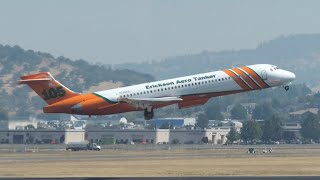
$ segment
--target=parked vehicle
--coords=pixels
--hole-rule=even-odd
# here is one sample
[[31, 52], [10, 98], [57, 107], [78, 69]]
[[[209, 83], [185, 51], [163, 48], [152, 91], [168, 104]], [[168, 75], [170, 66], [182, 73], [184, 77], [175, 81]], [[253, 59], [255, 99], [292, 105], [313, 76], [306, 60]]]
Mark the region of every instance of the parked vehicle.
[[268, 149], [266, 148], [261, 152], [266, 153], [272, 153], [273, 152], [273, 148]]
[[255, 148], [249, 148], [247, 152], [249, 154], [255, 154], [256, 152]]
[[67, 146], [66, 150], [69, 151], [73, 151], [88, 150], [94, 150], [99, 151], [101, 150], [101, 146], [96, 144], [97, 143], [69, 143]]

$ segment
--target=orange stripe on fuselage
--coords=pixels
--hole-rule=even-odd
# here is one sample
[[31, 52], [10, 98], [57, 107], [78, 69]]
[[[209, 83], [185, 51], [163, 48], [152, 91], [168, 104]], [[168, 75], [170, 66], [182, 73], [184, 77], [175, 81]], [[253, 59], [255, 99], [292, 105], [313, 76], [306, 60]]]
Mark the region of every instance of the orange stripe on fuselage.
[[268, 88], [269, 86], [270, 85], [266, 84], [258, 74], [250, 68], [243, 66], [244, 67], [240, 67], [240, 68], [248, 73], [262, 88]]
[[[103, 115], [114, 114], [133, 111], [141, 110], [134, 107], [126, 103], [121, 103], [111, 104], [102, 98], [97, 96], [93, 94], [83, 94], [78, 96], [61, 101], [43, 108], [44, 113], [64, 113], [71, 114], [92, 115]], [[80, 103], [82, 107], [82, 111], [80, 112], [72, 112], [71, 108], [75, 105]], [[161, 107], [165, 106], [166, 105], [162, 105]]]
[[254, 90], [259, 88], [260, 87], [256, 85], [255, 82], [250, 79], [245, 73], [240, 70], [236, 68], [232, 68], [233, 72], [234, 71], [244, 79], [253, 89]]
[[230, 76], [243, 90], [250, 90], [250, 88], [236, 75], [231, 71], [229, 70], [224, 70], [224, 72]]

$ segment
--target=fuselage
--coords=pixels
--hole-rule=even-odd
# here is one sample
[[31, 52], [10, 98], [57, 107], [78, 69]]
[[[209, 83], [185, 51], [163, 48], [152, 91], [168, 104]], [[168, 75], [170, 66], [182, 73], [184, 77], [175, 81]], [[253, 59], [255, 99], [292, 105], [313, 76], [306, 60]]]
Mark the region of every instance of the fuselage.
[[132, 111], [138, 111], [147, 108], [147, 106], [138, 102], [133, 105], [129, 103], [124, 103], [126, 99], [152, 98], [171, 97], [178, 97], [182, 99], [182, 101], [172, 101], [152, 103], [147, 105], [153, 108], [158, 108], [169, 105], [176, 104], [181, 108], [204, 104], [208, 101], [208, 99], [213, 97], [268, 88], [277, 86], [286, 85], [295, 79], [295, 75], [291, 72], [279, 68], [273, 65], [265, 64], [258, 64], [256, 65], [245, 66], [228, 69], [170, 79], [146, 83], [130, 86], [96, 92], [88, 94], [83, 94], [55, 103], [44, 108], [44, 112], [49, 113], [66, 113], [88, 115], [104, 115], [120, 113]]

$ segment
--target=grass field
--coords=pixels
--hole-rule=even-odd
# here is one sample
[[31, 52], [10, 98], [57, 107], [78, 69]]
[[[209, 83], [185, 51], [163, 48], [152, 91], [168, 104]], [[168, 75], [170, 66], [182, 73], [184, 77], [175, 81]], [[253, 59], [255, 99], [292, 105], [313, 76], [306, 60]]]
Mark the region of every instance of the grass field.
[[[114, 177], [119, 176], [123, 177], [128, 176], [140, 177], [147, 176], [217, 176], [233, 175], [242, 176], [297, 175], [320, 175], [320, 149], [314, 149], [292, 150], [289, 149], [285, 150], [279, 150], [274, 153], [266, 155], [264, 154], [248, 155], [242, 150], [202, 150], [156, 151], [138, 151], [134, 152], [118, 151], [86, 152], [30, 153], [4, 153], [0, 154], [0, 175], [3, 177], [84, 177], [93, 176]], [[202, 157], [194, 156], [199, 154], [210, 155], [220, 154], [225, 154], [224, 157]], [[138, 158], [147, 155], [149, 158]], [[88, 157], [84, 159], [78, 157]], [[71, 157], [75, 159], [66, 159]], [[45, 158], [51, 158], [49, 161]]]

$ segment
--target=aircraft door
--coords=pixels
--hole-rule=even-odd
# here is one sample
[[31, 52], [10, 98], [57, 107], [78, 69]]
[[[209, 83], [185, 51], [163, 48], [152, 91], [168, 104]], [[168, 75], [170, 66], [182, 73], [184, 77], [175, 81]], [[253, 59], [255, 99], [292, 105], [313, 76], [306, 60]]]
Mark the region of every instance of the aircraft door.
[[267, 71], [263, 70], [261, 73], [261, 77], [263, 80], [267, 80]]

